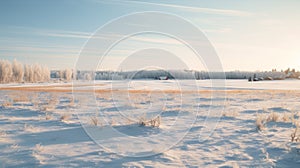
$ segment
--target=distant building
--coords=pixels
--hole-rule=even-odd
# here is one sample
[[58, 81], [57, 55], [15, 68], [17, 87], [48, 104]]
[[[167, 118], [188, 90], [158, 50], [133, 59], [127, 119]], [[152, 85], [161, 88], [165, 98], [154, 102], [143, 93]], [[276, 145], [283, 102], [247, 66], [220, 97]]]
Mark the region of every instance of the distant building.
[[168, 80], [170, 78], [167, 76], [161, 76], [157, 78], [160, 80]]

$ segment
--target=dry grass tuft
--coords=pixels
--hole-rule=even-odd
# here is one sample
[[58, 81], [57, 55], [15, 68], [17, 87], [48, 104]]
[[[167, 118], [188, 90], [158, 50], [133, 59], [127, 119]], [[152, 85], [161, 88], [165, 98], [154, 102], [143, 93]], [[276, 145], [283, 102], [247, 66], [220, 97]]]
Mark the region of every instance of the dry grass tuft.
[[284, 113], [280, 115], [281, 114], [273, 112], [268, 114], [257, 114], [256, 123], [256, 127], [258, 131], [262, 131], [266, 128], [265, 125], [269, 122], [290, 122], [296, 126], [295, 130], [294, 130], [290, 136], [292, 142], [300, 142], [300, 133], [299, 129], [300, 121], [294, 118], [297, 116], [297, 113]]
[[41, 111], [45, 112], [53, 110], [54, 109], [48, 106], [43, 106], [45, 107], [41, 107], [40, 110]]
[[291, 120], [291, 114], [287, 113], [284, 113], [282, 117], [282, 121], [285, 122], [290, 122]]
[[9, 147], [12, 149], [18, 149], [19, 147], [19, 145], [18, 144], [14, 144]]
[[296, 125], [296, 127], [292, 134], [291, 135], [291, 141], [294, 142], [300, 142], [300, 138], [299, 127], [299, 123], [294, 124]]
[[4, 108], [12, 106], [12, 103], [7, 101], [8, 102], [5, 102], [2, 104], [2, 108], [3, 106]]
[[159, 127], [161, 123], [161, 117], [159, 116], [156, 117], [149, 120], [145, 119], [147, 118], [142, 117], [139, 122], [140, 125], [145, 126]]
[[44, 148], [41, 144], [36, 144], [35, 147], [34, 151], [37, 152], [41, 152], [45, 149]]
[[45, 119], [47, 120], [51, 120], [52, 119], [52, 115], [48, 113], [46, 113]]
[[71, 108], [75, 107], [75, 101], [73, 97], [72, 96], [69, 100], [69, 104], [68, 107]]
[[29, 102], [29, 98], [25, 95], [19, 95], [12, 97], [12, 101], [16, 103], [17, 102]]
[[71, 117], [71, 115], [66, 113], [64, 114], [60, 117], [61, 122], [62, 121], [68, 121]]
[[125, 124], [129, 125], [135, 123], [136, 123], [133, 119], [129, 118], [126, 118], [125, 120]]
[[265, 115], [259, 114], [258, 116], [257, 114], [256, 123], [256, 127], [258, 131], [263, 131], [265, 128], [266, 120], [265, 119]]
[[273, 112], [268, 116], [267, 121], [268, 122], [275, 122], [279, 121], [279, 117], [278, 113]]
[[38, 130], [36, 129], [31, 125], [25, 124], [24, 124], [24, 131], [29, 132], [35, 132]]
[[102, 125], [99, 120], [96, 116], [92, 116], [91, 118], [90, 116], [91, 125], [96, 126], [101, 126]]
[[235, 117], [239, 115], [240, 114], [236, 111], [226, 111], [228, 112], [224, 111], [222, 115], [225, 117]]
[[116, 126], [117, 124], [116, 120], [113, 118], [111, 118], [110, 125], [112, 126]]
[[3, 137], [7, 135], [7, 133], [5, 131], [1, 130], [0, 131], [0, 137]]

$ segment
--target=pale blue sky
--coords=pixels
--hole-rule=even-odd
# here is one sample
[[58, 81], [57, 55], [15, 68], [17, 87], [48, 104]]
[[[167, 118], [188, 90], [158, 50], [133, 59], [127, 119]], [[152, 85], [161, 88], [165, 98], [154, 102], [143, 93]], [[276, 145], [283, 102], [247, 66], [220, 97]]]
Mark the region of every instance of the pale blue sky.
[[[300, 13], [298, 9], [300, 5], [300, 1], [296, 0], [289, 0], [285, 1], [279, 0], [246, 0], [242, 1], [232, 0], [186, 1], [179, 0], [169, 1], [160, 1], [146, 0], [142, 1], [100, 0], [79, 0], [75, 1], [71, 0], [28, 0], [24, 1], [18, 0], [1, 0], [0, 5], [0, 59], [16, 59], [26, 63], [37, 63], [45, 64], [54, 69], [74, 66], [77, 57], [82, 47], [95, 30], [107, 22], [118, 17], [135, 12], [150, 11], [159, 11], [166, 12], [178, 15], [186, 19], [196, 25], [199, 29], [203, 31], [214, 46], [221, 60], [225, 70], [269, 70], [273, 68], [281, 69], [285, 69], [289, 67], [300, 69], [300, 30]], [[109, 60], [106, 65], [109, 69]], [[197, 69], [197, 67], [191, 67], [191, 69]]]

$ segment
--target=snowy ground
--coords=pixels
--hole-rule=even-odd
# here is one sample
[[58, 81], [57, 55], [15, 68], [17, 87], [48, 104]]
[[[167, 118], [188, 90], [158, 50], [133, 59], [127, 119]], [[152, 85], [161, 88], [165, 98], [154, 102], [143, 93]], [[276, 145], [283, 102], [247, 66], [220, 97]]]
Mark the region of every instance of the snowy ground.
[[[98, 81], [94, 84], [84, 83], [76, 83], [72, 89], [72, 84], [9, 84], [0, 86], [0, 153], [0, 167], [300, 167], [300, 142], [291, 142], [291, 135], [299, 122], [300, 110], [300, 80], [270, 81], [250, 83], [246, 81], [226, 81], [226, 91], [219, 81], [214, 85], [209, 81], [116, 81], [112, 83], [108, 81]], [[150, 119], [158, 116], [162, 117], [160, 127], [142, 126], [138, 124], [143, 119]], [[262, 126], [258, 128], [258, 121], [262, 122]], [[298, 131], [295, 135], [300, 137]]]

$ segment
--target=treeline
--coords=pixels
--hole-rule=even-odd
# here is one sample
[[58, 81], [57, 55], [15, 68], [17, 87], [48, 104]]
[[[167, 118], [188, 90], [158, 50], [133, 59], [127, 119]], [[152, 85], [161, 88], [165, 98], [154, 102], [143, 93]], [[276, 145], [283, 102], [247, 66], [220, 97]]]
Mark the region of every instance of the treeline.
[[[166, 77], [169, 79], [197, 80], [214, 79], [247, 79], [254, 76], [258, 78], [279, 79], [284, 79], [290, 76], [284, 72], [272, 71], [251, 72], [243, 71], [216, 72], [199, 71], [187, 70], [167, 70], [169, 71], [161, 70], [154, 70], [132, 71], [119, 72], [117, 71], [98, 71], [94, 72], [90, 71], [73, 71], [69, 70], [69, 73], [66, 73], [67, 70], [59, 71], [51, 71], [51, 77], [62, 80], [70, 79], [81, 80], [126, 80], [131, 79], [135, 80], [142, 79], [147, 79], [151, 80], [160, 79], [160, 77]], [[72, 71], [72, 75], [70, 74]], [[70, 76], [68, 77], [65, 76]]]
[[7, 60], [0, 60], [0, 83], [9, 83], [16, 82], [14, 83], [28, 82], [32, 83], [41, 82], [46, 82], [50, 80], [50, 71], [47, 66], [42, 66], [38, 64], [34, 64], [30, 65], [26, 64], [24, 65], [16, 60], [14, 60], [11, 62]]
[[11, 62], [7, 60], [0, 60], [0, 83], [19, 83], [26, 82], [30, 83], [43, 82], [49, 82], [50, 80], [57, 81], [57, 80], [70, 82], [72, 80], [126, 80], [147, 79], [151, 80], [167, 78], [165, 79], [185, 79], [189, 80], [220, 79], [247, 79], [252, 78], [276, 80], [280, 79], [291, 78], [295, 78], [300, 79], [300, 72], [293, 69], [288, 69], [285, 71], [278, 71], [274, 70], [270, 71], [261, 71], [251, 72], [241, 71], [219, 72], [196, 71], [192, 70], [154, 70], [132, 71], [124, 71], [126, 72], [118, 71], [84, 71], [68, 69], [62, 70], [54, 70], [50, 71], [47, 66], [43, 66], [38, 64], [23, 64], [15, 60]]
[[54, 79], [59, 79], [61, 81], [65, 81], [69, 82], [73, 79], [74, 79], [75, 74], [72, 69], [64, 69], [66, 70], [61, 70], [51, 71], [51, 78]]

